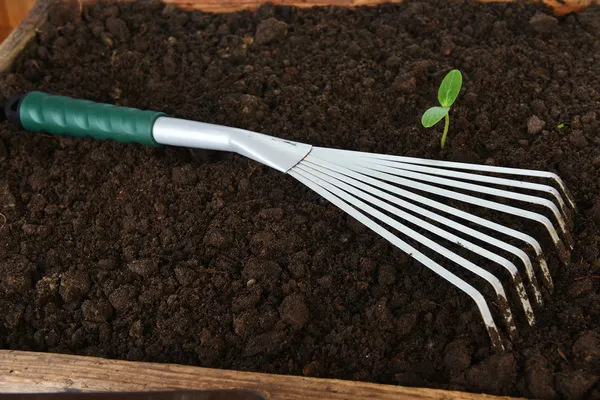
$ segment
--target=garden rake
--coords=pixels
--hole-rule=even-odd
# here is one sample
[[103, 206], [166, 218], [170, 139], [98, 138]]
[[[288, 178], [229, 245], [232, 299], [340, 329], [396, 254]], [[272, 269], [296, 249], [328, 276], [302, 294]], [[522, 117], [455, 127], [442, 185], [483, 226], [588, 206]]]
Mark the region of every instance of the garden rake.
[[[516, 334], [516, 326], [506, 290], [497, 275], [503, 269], [509, 274], [513, 291], [529, 326], [535, 323], [533, 307], [529, 299], [531, 293], [536, 305], [542, 305], [542, 295], [535, 268], [548, 291], [552, 291], [552, 280], [540, 242], [531, 235], [465, 210], [467, 204], [487, 213], [492, 211], [541, 228], [553, 242], [564, 261], [573, 246], [568, 231], [571, 210], [576, 206], [562, 180], [554, 173], [541, 171], [442, 161], [317, 147], [240, 129], [168, 117], [162, 113], [115, 106], [37, 92], [31, 92], [11, 99], [5, 107], [6, 118], [30, 131], [102, 139], [112, 139], [126, 143], [135, 142], [152, 146], [167, 145], [235, 152], [289, 175], [308, 187], [471, 297], [477, 306], [494, 348], [504, 348], [501, 335], [484, 294], [466, 281], [474, 276], [481, 278], [490, 285], [495, 312], [503, 321], [503, 326], [511, 338]], [[521, 269], [526, 273], [529, 293], [521, 277]]]

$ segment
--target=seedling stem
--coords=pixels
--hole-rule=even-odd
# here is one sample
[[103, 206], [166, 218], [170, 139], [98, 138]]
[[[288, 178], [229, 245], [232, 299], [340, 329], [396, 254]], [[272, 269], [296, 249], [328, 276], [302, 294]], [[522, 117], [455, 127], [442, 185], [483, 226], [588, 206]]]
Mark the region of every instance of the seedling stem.
[[446, 138], [449, 128], [449, 116], [447, 113], [445, 116], [445, 125], [443, 133], [441, 139], [441, 148], [443, 149], [445, 145]]

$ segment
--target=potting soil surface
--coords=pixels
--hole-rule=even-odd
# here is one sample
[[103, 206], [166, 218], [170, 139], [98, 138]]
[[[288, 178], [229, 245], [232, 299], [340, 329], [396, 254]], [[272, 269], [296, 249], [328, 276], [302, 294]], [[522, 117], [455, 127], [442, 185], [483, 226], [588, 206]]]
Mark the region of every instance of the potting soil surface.
[[[495, 4], [439, 0], [349, 9], [331, 7], [307, 9], [265, 6], [255, 11], [218, 15], [182, 11], [156, 1], [86, 6], [81, 13], [67, 5], [53, 7], [48, 20], [8, 73], [0, 74], [0, 102], [19, 92], [36, 90], [167, 113], [172, 116], [249, 129], [315, 145], [355, 150], [552, 171], [563, 177], [578, 203], [572, 221], [573, 252], [565, 265], [544, 238], [545, 251], [555, 285], [553, 293], [544, 288], [544, 305], [535, 307], [536, 326], [528, 327], [517, 302], [511, 302], [519, 333], [503, 352], [494, 351], [472, 300], [289, 176], [234, 154], [171, 147], [159, 148], [28, 133], [3, 121], [0, 130], [0, 347], [286, 374], [336, 378], [544, 398], [590, 398], [600, 396], [600, 8], [558, 18], [541, 5]], [[460, 68], [465, 82], [452, 112], [448, 143], [442, 152], [439, 147], [440, 127], [425, 129], [419, 124], [423, 111], [436, 104], [437, 88], [447, 70]], [[485, 285], [467, 276], [482, 291]], [[508, 288], [510, 278], [498, 273]]]

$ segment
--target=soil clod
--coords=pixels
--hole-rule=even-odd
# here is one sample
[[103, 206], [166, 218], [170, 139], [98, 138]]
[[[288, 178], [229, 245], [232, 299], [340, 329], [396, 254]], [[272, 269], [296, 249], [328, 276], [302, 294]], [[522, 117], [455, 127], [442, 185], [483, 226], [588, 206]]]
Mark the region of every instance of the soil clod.
[[306, 325], [309, 319], [309, 310], [306, 304], [304, 296], [301, 294], [297, 293], [288, 296], [284, 299], [279, 308], [280, 315], [282, 319], [296, 329], [301, 329]]
[[527, 122], [527, 129], [528, 133], [532, 135], [537, 134], [542, 131], [542, 130], [546, 124], [543, 120], [541, 120], [538, 116], [534, 115], [534, 116], [530, 117]]
[[540, 12], [536, 12], [536, 14], [528, 21], [533, 30], [538, 33], [547, 34], [555, 32], [558, 28], [558, 20], [550, 15]]
[[269, 18], [258, 25], [256, 32], [255, 40], [257, 44], [262, 45], [268, 44], [272, 42], [276, 41], [286, 36], [288, 29], [288, 25], [284, 22], [278, 20], [274, 18]]

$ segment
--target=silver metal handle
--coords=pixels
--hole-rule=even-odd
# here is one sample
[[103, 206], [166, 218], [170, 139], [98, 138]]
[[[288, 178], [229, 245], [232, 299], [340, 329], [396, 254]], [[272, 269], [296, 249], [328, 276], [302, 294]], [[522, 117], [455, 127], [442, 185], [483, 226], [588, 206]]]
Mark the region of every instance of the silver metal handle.
[[303, 159], [312, 149], [311, 145], [282, 139], [246, 130], [206, 123], [166, 117], [159, 117], [153, 127], [153, 139], [160, 144], [234, 152], [271, 167], [285, 173]]

